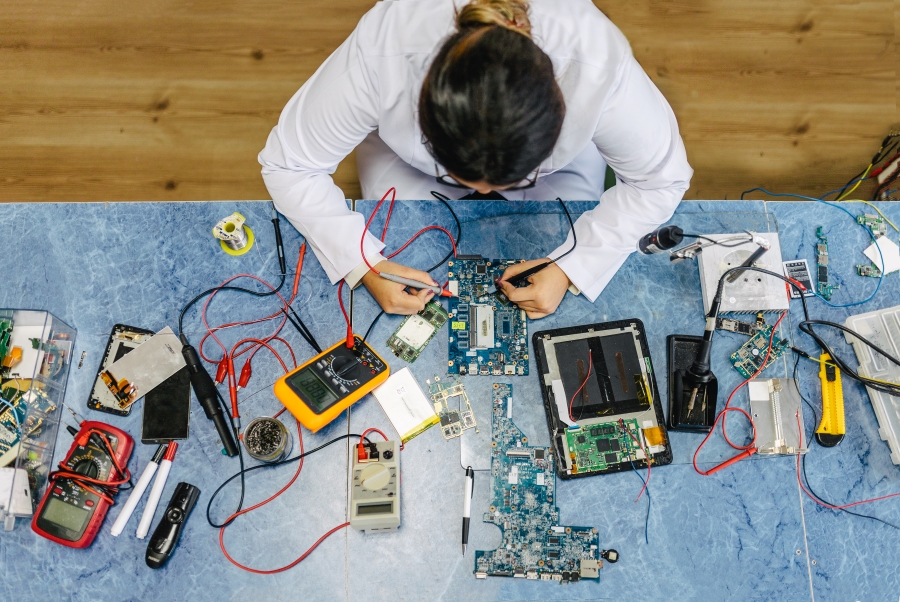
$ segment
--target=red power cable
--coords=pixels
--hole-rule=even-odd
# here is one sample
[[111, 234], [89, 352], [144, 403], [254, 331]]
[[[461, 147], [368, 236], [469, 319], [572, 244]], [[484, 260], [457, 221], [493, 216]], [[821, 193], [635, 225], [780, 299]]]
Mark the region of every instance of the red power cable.
[[[783, 312], [772, 328], [767, 350], [760, 367], [750, 377], [739, 384], [729, 395], [724, 408], [717, 415], [709, 432], [695, 451], [692, 462], [696, 472], [704, 476], [708, 476], [720, 470], [752, 455], [758, 451], [755, 446], [756, 436], [756, 431], [754, 422], [751, 416], [745, 409], [729, 406], [734, 396], [741, 388], [752, 380], [765, 369], [772, 347], [776, 330], [788, 312]], [[712, 435], [720, 418], [722, 422], [723, 437], [732, 448], [742, 451], [738, 454], [706, 471], [701, 471], [697, 465], [697, 456]], [[729, 411], [739, 412], [744, 415], [748, 420], [752, 429], [752, 438], [750, 443], [746, 445], [735, 445], [727, 436], [725, 417]]]
[[[798, 483], [804, 493], [819, 505], [830, 509], [841, 510], [856, 506], [874, 502], [895, 497], [900, 496], [900, 493], [895, 493], [842, 505], [835, 505], [829, 504], [819, 499], [808, 491], [801, 478], [801, 470], [800, 466], [801, 454], [797, 453], [797, 477]], [[797, 421], [799, 437], [799, 447], [803, 448], [803, 434], [798, 411], [795, 415]]]
[[[382, 232], [381, 241], [384, 242], [396, 199], [396, 187], [391, 187], [378, 202], [367, 221], [360, 240], [360, 250], [362, 258], [368, 269], [378, 275], [382, 273], [369, 263], [364, 250], [365, 237], [374, 218], [385, 200], [391, 195], [389, 206]], [[391, 259], [401, 252], [423, 233], [430, 230], [438, 230], [444, 232], [449, 238], [452, 248], [454, 258], [457, 254], [456, 242], [450, 232], [440, 226], [432, 225], [421, 229], [417, 232], [398, 249], [385, 257]], [[353, 348], [354, 342], [351, 322], [343, 303], [342, 292], [344, 281], [340, 281], [337, 293], [340, 307], [347, 325], [346, 348]]]
[[584, 379], [581, 385], [576, 391], [571, 398], [569, 403], [568, 410], [570, 420], [574, 422], [578, 422], [574, 419], [572, 412], [573, 403], [575, 398], [581, 391], [589, 380], [592, 368], [592, 354], [589, 349], [589, 366], [587, 374]]

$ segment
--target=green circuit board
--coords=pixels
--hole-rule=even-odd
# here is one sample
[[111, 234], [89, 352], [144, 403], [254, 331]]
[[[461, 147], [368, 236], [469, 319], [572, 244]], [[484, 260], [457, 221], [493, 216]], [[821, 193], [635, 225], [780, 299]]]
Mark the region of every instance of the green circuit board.
[[[746, 379], [751, 378], [759, 369], [766, 355], [766, 351], [769, 346], [769, 341], [772, 336], [772, 326], [764, 325], [734, 353], [730, 356], [730, 360], [735, 369]], [[775, 336], [772, 340], [772, 345], [765, 367], [769, 366], [784, 354], [790, 346], [787, 339], [782, 340]]]
[[[57, 408], [44, 393], [37, 389], [23, 391], [11, 384], [17, 381], [13, 380], [6, 382], [0, 391], [0, 395], [7, 403], [0, 404], [0, 457], [16, 447], [23, 438], [38, 435], [44, 423], [47, 416]], [[25, 385], [31, 381], [24, 381]]]
[[449, 315], [439, 303], [433, 300], [428, 302], [423, 310], [417, 313], [406, 317], [385, 343], [393, 352], [399, 358], [410, 363], [414, 362], [440, 329], [447, 322]]
[[[580, 474], [605, 470], [612, 465], [633, 460], [637, 461], [645, 459], [645, 454], [623, 430], [618, 423], [606, 423], [581, 426], [566, 429], [566, 442], [573, 468], [571, 473]], [[623, 422], [637, 440], [641, 438], [637, 419], [628, 419]]]
[[876, 238], [882, 236], [886, 235], [887, 227], [884, 219], [877, 215], [873, 214], [861, 214], [856, 217], [857, 223], [870, 229], [873, 234]]
[[529, 447], [527, 438], [511, 419], [512, 385], [494, 383], [492, 403], [491, 506], [483, 517], [484, 522], [496, 525], [502, 532], [502, 544], [495, 550], [475, 552], [475, 577], [498, 576], [573, 583], [583, 579], [598, 579], [601, 566], [597, 528], [559, 525], [559, 510], [555, 503], [555, 473], [552, 447]]

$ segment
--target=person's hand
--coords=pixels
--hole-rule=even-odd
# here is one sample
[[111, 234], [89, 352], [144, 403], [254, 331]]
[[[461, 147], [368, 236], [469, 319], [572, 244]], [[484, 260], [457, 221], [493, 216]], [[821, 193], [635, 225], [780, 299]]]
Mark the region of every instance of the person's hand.
[[528, 287], [517, 288], [507, 281], [513, 276], [541, 263], [545, 263], [548, 259], [544, 258], [515, 264], [506, 269], [497, 284], [506, 296], [520, 308], [526, 311], [528, 318], [533, 319], [542, 318], [556, 311], [570, 284], [568, 277], [556, 264], [552, 264], [531, 276], [526, 280], [531, 283]]
[[[426, 303], [434, 296], [434, 292], [429, 289], [407, 292], [404, 285], [386, 280], [371, 270], [362, 277], [362, 282], [386, 313], [408, 315], [416, 313], [424, 309]], [[410, 268], [390, 261], [381, 261], [376, 266], [379, 271], [427, 283], [432, 283], [436, 284], [428, 273]]]

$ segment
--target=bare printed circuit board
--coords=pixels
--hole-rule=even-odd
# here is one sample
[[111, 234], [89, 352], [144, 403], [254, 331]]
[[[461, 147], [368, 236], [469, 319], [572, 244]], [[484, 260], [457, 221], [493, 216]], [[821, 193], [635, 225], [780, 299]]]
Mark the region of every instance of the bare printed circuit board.
[[475, 577], [502, 576], [570, 583], [585, 579], [598, 579], [601, 565], [597, 528], [559, 525], [559, 510], [554, 501], [556, 482], [552, 447], [529, 447], [527, 438], [512, 420], [512, 385], [494, 383], [493, 388], [491, 478], [492, 489], [491, 506], [482, 519], [497, 526], [502, 531], [502, 543], [496, 550], [475, 552]]
[[464, 375], [528, 375], [528, 351], [526, 317], [525, 312], [510, 302], [502, 292], [497, 290], [495, 282], [515, 260], [485, 259], [479, 256], [463, 256], [451, 261], [448, 288], [455, 296], [449, 299], [450, 326], [448, 354], [448, 373]]

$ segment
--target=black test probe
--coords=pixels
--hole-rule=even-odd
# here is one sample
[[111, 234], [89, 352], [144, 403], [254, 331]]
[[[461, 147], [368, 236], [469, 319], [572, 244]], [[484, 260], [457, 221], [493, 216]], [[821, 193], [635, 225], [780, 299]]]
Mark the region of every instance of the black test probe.
[[514, 287], [521, 287], [522, 283], [526, 281], [531, 276], [541, 271], [547, 267], [555, 263], [560, 259], [572, 252], [577, 244], [577, 238], [571, 216], [562, 200], [558, 198], [557, 200], [562, 207], [569, 222], [571, 231], [573, 238], [573, 244], [571, 248], [555, 259], [551, 259], [526, 270], [511, 277], [506, 281]]
[[190, 373], [191, 383], [194, 392], [208, 419], [213, 421], [223, 445], [225, 453], [230, 457], [238, 456], [239, 451], [235, 439], [237, 435], [232, 429], [219, 401], [214, 382], [204, 367], [196, 350], [189, 342], [183, 330], [183, 321], [185, 313], [198, 301], [208, 295], [221, 290], [235, 290], [261, 297], [273, 295], [281, 289], [286, 279], [286, 264], [278, 215], [272, 203], [272, 222], [274, 227], [276, 244], [280, 270], [280, 283], [275, 289], [267, 292], [259, 292], [235, 286], [221, 286], [206, 290], [195, 297], [182, 309], [179, 318], [179, 337], [183, 346], [182, 353]]

